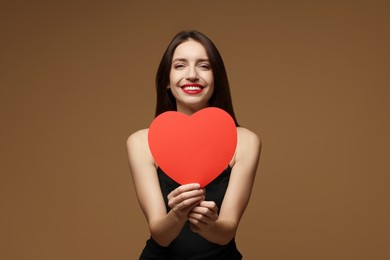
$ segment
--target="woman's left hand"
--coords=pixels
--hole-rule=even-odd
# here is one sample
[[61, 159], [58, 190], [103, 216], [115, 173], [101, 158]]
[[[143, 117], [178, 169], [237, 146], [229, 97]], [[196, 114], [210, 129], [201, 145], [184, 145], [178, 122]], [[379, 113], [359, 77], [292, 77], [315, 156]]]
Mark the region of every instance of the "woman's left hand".
[[208, 230], [215, 224], [215, 222], [218, 218], [218, 209], [215, 202], [213, 201], [202, 201], [199, 205], [194, 207], [190, 213], [188, 217], [188, 219], [190, 223], [190, 227], [193, 232], [197, 233]]

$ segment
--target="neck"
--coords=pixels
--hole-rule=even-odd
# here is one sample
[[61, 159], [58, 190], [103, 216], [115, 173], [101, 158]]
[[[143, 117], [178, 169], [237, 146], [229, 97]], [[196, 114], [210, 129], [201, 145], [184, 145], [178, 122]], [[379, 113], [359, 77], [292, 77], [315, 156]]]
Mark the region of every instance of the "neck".
[[196, 112], [204, 108], [208, 107], [208, 104], [196, 105], [188, 106], [190, 105], [182, 106], [182, 105], [178, 103], [177, 106], [177, 111], [183, 113], [187, 115], [191, 115]]

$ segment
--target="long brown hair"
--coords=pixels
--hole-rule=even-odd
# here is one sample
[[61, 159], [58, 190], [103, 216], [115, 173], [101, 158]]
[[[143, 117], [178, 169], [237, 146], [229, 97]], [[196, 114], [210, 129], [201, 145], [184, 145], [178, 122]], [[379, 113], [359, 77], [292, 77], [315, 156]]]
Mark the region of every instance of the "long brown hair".
[[221, 55], [212, 41], [207, 36], [197, 31], [194, 30], [190, 31], [183, 31], [175, 35], [164, 53], [158, 68], [156, 76], [156, 88], [157, 94], [156, 111], [155, 115], [156, 117], [160, 114], [167, 111], [177, 111], [176, 101], [171, 92], [167, 87], [170, 80], [169, 76], [172, 63], [172, 57], [177, 46], [186, 41], [192, 39], [200, 43], [205, 49], [210, 62], [210, 65], [212, 69], [214, 80], [214, 91], [209, 101], [209, 106], [221, 108], [231, 115], [235, 122], [236, 126], [239, 126], [235, 116], [230, 91], [228, 79], [225, 67]]

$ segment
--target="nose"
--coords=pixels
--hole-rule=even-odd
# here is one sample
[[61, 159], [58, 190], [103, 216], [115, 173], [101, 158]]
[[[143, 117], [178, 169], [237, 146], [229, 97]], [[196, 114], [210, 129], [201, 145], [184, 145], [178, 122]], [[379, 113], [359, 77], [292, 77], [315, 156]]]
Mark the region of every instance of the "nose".
[[186, 76], [186, 79], [192, 81], [193, 81], [198, 79], [198, 76], [195, 66], [189, 66], [188, 69]]

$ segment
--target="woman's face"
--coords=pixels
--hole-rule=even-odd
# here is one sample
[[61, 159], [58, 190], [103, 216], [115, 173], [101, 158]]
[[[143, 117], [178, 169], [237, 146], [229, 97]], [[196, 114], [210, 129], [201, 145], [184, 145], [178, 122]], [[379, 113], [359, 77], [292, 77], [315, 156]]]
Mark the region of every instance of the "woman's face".
[[212, 95], [214, 90], [214, 80], [212, 71], [205, 48], [198, 42], [191, 39], [177, 46], [172, 59], [172, 65], [170, 71], [170, 80], [169, 87], [176, 100], [178, 111], [188, 114], [192, 114], [198, 110], [208, 106], [208, 101]]

